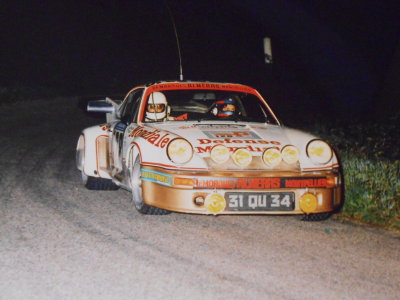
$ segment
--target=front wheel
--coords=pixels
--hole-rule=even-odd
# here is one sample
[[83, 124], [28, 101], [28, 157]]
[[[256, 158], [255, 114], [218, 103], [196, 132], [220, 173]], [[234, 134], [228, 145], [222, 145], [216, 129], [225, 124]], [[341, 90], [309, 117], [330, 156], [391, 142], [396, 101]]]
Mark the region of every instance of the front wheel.
[[137, 211], [143, 214], [156, 215], [163, 215], [170, 214], [171, 212], [163, 209], [148, 205], [143, 202], [142, 193], [141, 180], [140, 178], [141, 174], [140, 159], [141, 158], [137, 157], [134, 164], [133, 169], [131, 172], [131, 178], [132, 198], [133, 202]]

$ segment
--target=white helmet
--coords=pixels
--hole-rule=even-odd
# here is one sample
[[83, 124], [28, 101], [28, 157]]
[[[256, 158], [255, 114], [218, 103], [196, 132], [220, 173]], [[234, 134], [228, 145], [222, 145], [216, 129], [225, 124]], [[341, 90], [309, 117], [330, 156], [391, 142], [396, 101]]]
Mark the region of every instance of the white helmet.
[[146, 114], [146, 120], [149, 121], [163, 121], [168, 118], [170, 111], [167, 100], [164, 94], [160, 92], [153, 92], [153, 93], [149, 95], [149, 98], [147, 103]]

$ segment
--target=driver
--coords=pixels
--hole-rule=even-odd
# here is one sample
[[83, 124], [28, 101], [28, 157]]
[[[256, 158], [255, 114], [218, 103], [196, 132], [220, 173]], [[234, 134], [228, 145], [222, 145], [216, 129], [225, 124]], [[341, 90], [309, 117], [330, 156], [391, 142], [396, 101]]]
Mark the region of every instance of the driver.
[[146, 113], [145, 117], [146, 121], [156, 121], [161, 122], [167, 120], [169, 117], [170, 111], [170, 107], [164, 94], [160, 92], [153, 92], [149, 97], [147, 104]]
[[188, 113], [175, 117], [170, 116], [171, 108], [168, 104], [166, 97], [163, 93], [159, 92], [153, 92], [149, 97], [147, 104], [145, 119], [146, 122], [161, 122], [169, 120], [188, 120]]
[[222, 118], [234, 117], [237, 113], [237, 109], [233, 99], [229, 98], [224, 98], [226, 99], [216, 101], [212, 110], [212, 114], [217, 117]]

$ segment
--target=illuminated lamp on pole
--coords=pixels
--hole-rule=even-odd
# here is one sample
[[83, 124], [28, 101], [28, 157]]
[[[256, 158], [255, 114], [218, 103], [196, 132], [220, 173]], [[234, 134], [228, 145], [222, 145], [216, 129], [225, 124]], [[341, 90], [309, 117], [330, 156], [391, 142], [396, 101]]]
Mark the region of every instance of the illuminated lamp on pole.
[[266, 36], [263, 40], [264, 49], [265, 59], [265, 63], [268, 64], [272, 64], [273, 60], [272, 56], [272, 52], [271, 39], [267, 37]]

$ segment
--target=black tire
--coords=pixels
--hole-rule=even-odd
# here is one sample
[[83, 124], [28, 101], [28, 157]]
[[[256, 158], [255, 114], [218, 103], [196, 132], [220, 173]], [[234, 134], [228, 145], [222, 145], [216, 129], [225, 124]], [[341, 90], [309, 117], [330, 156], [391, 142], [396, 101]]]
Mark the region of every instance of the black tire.
[[135, 203], [135, 206], [138, 212], [142, 213], [140, 214], [155, 215], [166, 215], [171, 213], [172, 212], [162, 209], [152, 206], [148, 205], [143, 203], [141, 207], [139, 208], [138, 208]]
[[117, 185], [110, 179], [101, 178], [97, 177], [87, 176], [85, 187], [90, 190], [107, 190], [111, 191], [118, 190], [119, 188], [119, 186]]
[[307, 214], [303, 215], [301, 220], [304, 221], [322, 221], [327, 220], [330, 216], [331, 218], [332, 213], [330, 212], [325, 212], [327, 213], [323, 213]]
[[171, 212], [163, 209], [148, 205], [143, 202], [141, 185], [140, 174], [140, 159], [138, 156], [130, 173], [132, 193], [132, 200], [137, 211], [142, 214], [153, 215], [166, 215], [171, 213]]

